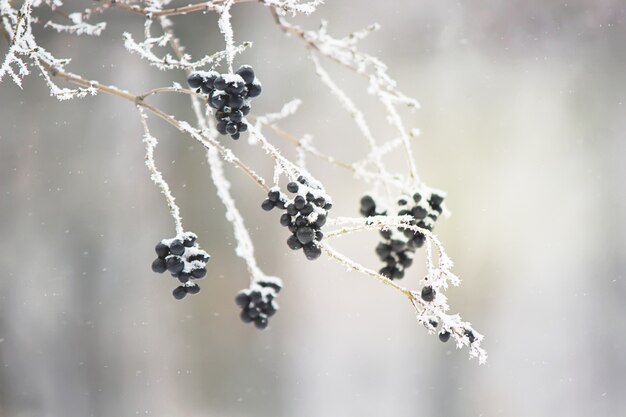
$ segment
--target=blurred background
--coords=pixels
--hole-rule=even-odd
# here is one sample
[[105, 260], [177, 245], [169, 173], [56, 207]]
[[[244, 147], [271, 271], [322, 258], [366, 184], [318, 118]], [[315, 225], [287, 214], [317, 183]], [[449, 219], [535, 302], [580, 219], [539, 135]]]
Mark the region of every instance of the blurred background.
[[[61, 416], [441, 416], [626, 416], [626, 80], [626, 5], [621, 0], [569, 1], [520, 0], [469, 2], [398, 0], [391, 2], [331, 1], [297, 23], [313, 30], [325, 18], [331, 34], [340, 37], [376, 21], [383, 29], [362, 43], [362, 48], [384, 60], [403, 91], [419, 100], [423, 109], [404, 113], [406, 125], [423, 131], [413, 144], [421, 177], [428, 185], [447, 191], [451, 217], [434, 228], [455, 263], [463, 285], [448, 291], [451, 307], [484, 334], [489, 363], [481, 367], [451, 343], [443, 344], [416, 322], [412, 308], [399, 293], [323, 258], [313, 263], [286, 247], [287, 231], [278, 225], [278, 215], [260, 210], [263, 193], [239, 171], [227, 166], [227, 174], [254, 241], [262, 270], [285, 279], [278, 313], [263, 333], [240, 322], [233, 298], [249, 281], [243, 262], [235, 256], [232, 231], [211, 181], [203, 149], [155, 118], [150, 118], [151, 133], [159, 139], [157, 162], [181, 206], [186, 228], [199, 234], [199, 244], [213, 256], [200, 294], [178, 302], [171, 297], [174, 282], [149, 270], [157, 241], [175, 234], [166, 205], [143, 165], [142, 129], [132, 104], [104, 95], [66, 102], [53, 99], [40, 76], [28, 76], [21, 91], [6, 78], [0, 89], [0, 417]], [[232, 9], [235, 39], [255, 43], [235, 64], [253, 64], [265, 90], [252, 106], [255, 113], [274, 112], [294, 97], [304, 100], [299, 113], [280, 124], [298, 137], [310, 133], [318, 149], [350, 162], [365, 156], [364, 142], [351, 119], [318, 79], [301, 41], [283, 36], [265, 7], [247, 2]], [[72, 57], [68, 70], [136, 93], [185, 81], [181, 72], [161, 72], [125, 51], [121, 36], [125, 30], [142, 40], [143, 18], [116, 9], [94, 19], [110, 22], [100, 39], [79, 38], [39, 28], [39, 42], [59, 57]], [[309, 158], [309, 167], [334, 198], [333, 215], [358, 216], [358, 200], [370, 188], [334, 166]], [[378, 141], [396, 137], [380, 106], [365, 90], [365, 81], [325, 59], [322, 64], [362, 108]], [[196, 57], [224, 48], [214, 14], [173, 17], [174, 25], [189, 53]], [[376, 232], [340, 239], [334, 246], [374, 269], [381, 267], [375, 255]], [[260, 149], [227, 139], [223, 142], [270, 179], [273, 170]], [[171, 95], [151, 100], [183, 120], [194, 121], [187, 97]], [[417, 287], [421, 272], [418, 264], [400, 284]], [[291, 144], [269, 135], [288, 157], [296, 157]], [[389, 165], [404, 169], [402, 156], [388, 159]], [[65, 12], [82, 2], [68, 2]], [[0, 52], [9, 46], [0, 37]]]

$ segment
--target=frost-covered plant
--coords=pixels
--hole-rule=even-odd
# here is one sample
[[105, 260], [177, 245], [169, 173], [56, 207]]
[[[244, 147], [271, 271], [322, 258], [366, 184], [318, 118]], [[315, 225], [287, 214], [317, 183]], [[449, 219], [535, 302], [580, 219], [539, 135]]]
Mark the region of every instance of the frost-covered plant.
[[[326, 21], [316, 30], [307, 30], [287, 20], [298, 14], [309, 14], [322, 4], [322, 0], [212, 0], [171, 8], [169, 0], [103, 0], [84, 10], [66, 13], [62, 0], [24, 0], [19, 7], [15, 1], [0, 0], [1, 33], [8, 43], [0, 69], [0, 82], [6, 77], [21, 87], [25, 77], [34, 71], [42, 75], [52, 95], [61, 101], [104, 93], [135, 103], [144, 130], [145, 162], [153, 180], [164, 196], [175, 224], [176, 237], [159, 241], [156, 247], [157, 258], [151, 266], [155, 272], [169, 272], [181, 282], [172, 293], [177, 300], [200, 291], [194, 281], [207, 275], [208, 254], [198, 247], [196, 234], [184, 229], [181, 214], [169, 187], [155, 164], [154, 155], [157, 141], [148, 128], [148, 115], [160, 118], [204, 147], [212, 179], [236, 238], [236, 254], [244, 260], [250, 275], [250, 285], [236, 296], [243, 322], [252, 322], [262, 330], [279, 308], [275, 301], [283, 283], [279, 278], [267, 275], [258, 267], [251, 238], [230, 191], [231, 184], [224, 174], [224, 162], [240, 168], [268, 197], [258, 199], [262, 209], [281, 209], [280, 224], [291, 232], [286, 244], [293, 250], [302, 249], [308, 261], [318, 259], [322, 254], [354, 271], [376, 279], [404, 295], [415, 309], [418, 321], [443, 342], [453, 338], [458, 348], [468, 346], [470, 356], [484, 363], [488, 355], [480, 346], [484, 337], [458, 315], [451, 313], [444, 292], [450, 285], [458, 286], [461, 280], [452, 272], [452, 262], [432, 230], [434, 221], [447, 212], [444, 202], [445, 193], [430, 188], [419, 179], [411, 142], [418, 131], [406, 127], [398, 111], [400, 107], [417, 108], [419, 103], [401, 92], [382, 61], [359, 50], [358, 44], [379, 27], [374, 25], [340, 38], [330, 35]], [[354, 120], [364, 140], [367, 156], [354, 162], [341, 161], [315, 147], [310, 136], [298, 138], [282, 129], [277, 123], [297, 112], [300, 100], [289, 102], [277, 113], [256, 115], [251, 112], [250, 99], [260, 94], [261, 88], [251, 66], [244, 66], [233, 72], [233, 59], [251, 46], [251, 42], [235, 43], [230, 11], [236, 3], [253, 2], [268, 9], [279, 29], [299, 39], [309, 51], [314, 69], [320, 80]], [[121, 38], [126, 49], [160, 70], [185, 72], [190, 90], [178, 84], [135, 94], [69, 71], [70, 59], [55, 57], [38, 43], [32, 30], [36, 24], [53, 31], [78, 35], [99, 36], [105, 29], [108, 9], [118, 9], [145, 17], [143, 40], [136, 40], [127, 32]], [[321, 183], [304, 167], [307, 154], [347, 170], [355, 180], [371, 184], [372, 192], [361, 199], [361, 217], [330, 217], [332, 201]], [[321, 65], [321, 55], [365, 78], [368, 92], [383, 105], [387, 119], [396, 132], [398, 138], [382, 141], [375, 138], [364, 115], [345, 91], [340, 88]], [[219, 14], [218, 25], [225, 41], [225, 48], [196, 59], [185, 52], [171, 19], [195, 12]], [[330, 241], [347, 234], [378, 230], [384, 240], [374, 250], [386, 265], [378, 272], [356, 262], [334, 249]], [[273, 179], [265, 179], [242, 161], [222, 135], [238, 139], [241, 134], [248, 135], [248, 145], [261, 147], [274, 167]], [[164, 93], [188, 94], [197, 121], [191, 123], [166, 113], [146, 100], [151, 96]], [[416, 291], [400, 286], [396, 280], [405, 277], [417, 250], [424, 247], [427, 272]], [[287, 140], [297, 148], [297, 161], [288, 160], [266, 136], [267, 132]], [[406, 173], [392, 171], [385, 163], [385, 156], [400, 151], [407, 160]], [[61, 21], [41, 21], [39, 10], [50, 8]], [[61, 80], [74, 88], [58, 86], [55, 80]], [[221, 74], [214, 70], [220, 65], [224, 68]]]

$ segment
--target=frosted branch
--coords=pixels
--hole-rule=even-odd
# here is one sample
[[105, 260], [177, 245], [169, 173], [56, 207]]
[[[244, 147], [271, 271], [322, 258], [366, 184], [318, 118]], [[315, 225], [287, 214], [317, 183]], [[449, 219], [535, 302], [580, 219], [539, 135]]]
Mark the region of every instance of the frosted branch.
[[46, 23], [44, 27], [50, 27], [58, 32], [62, 32], [79, 35], [99, 36], [106, 27], [106, 22], [102, 22], [95, 24], [90, 24], [83, 21], [83, 13], [72, 13], [67, 16], [73, 23], [73, 25], [68, 25], [58, 24], [50, 21]]
[[316, 0], [305, 2], [301, 2], [297, 0], [261, 0], [261, 2], [267, 6], [272, 7], [281, 15], [291, 14], [293, 17], [297, 14], [303, 14], [308, 15], [314, 12], [318, 6], [322, 5], [325, 2], [322, 0]]
[[169, 207], [171, 216], [174, 220], [177, 235], [181, 235], [184, 231], [180, 214], [180, 210], [172, 194], [168, 184], [164, 179], [161, 173], [157, 168], [154, 158], [154, 151], [158, 143], [156, 138], [151, 135], [147, 123], [147, 116], [142, 108], [138, 106], [142, 127], [144, 131], [143, 143], [145, 144], [146, 153], [145, 154], [145, 164], [150, 172], [152, 181], [157, 185], [164, 196]]
[[[193, 61], [190, 55], [185, 54], [178, 60], [168, 53], [161, 57], [157, 56], [152, 50], [155, 46], [164, 47], [170, 40], [170, 36], [167, 32], [160, 36], [152, 37], [147, 37], [143, 42], [137, 42], [129, 32], [123, 33], [124, 45], [129, 52], [137, 54], [151, 65], [161, 70], [184, 69], [195, 70], [193, 69], [209, 66], [213, 68], [219, 64], [223, 59], [227, 58], [227, 51], [219, 51], [211, 55], [207, 55], [198, 60]], [[240, 45], [232, 47], [231, 53], [233, 56], [242, 52], [251, 46], [252, 42], [245, 42]]]
[[226, 47], [225, 49], [228, 72], [233, 73], [233, 63], [235, 51], [234, 44], [234, 35], [230, 19], [231, 19], [230, 10], [235, 1], [231, 0], [225, 0], [223, 6], [219, 8], [220, 17], [218, 21], [218, 24], [220, 31], [224, 36]]

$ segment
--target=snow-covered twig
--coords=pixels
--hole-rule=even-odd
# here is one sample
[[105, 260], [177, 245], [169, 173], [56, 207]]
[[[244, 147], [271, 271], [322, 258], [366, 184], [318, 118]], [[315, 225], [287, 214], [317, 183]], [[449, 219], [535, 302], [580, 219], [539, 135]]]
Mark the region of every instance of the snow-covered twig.
[[54, 29], [58, 32], [63, 32], [78, 35], [82, 35], [99, 36], [106, 27], [106, 22], [100, 22], [96, 24], [90, 24], [84, 21], [82, 13], [72, 13], [67, 16], [72, 22], [72, 25], [66, 25], [60, 24], [50, 21], [45, 24], [45, 27], [50, 27]]
[[145, 156], [145, 164], [150, 172], [152, 181], [158, 186], [165, 198], [170, 210], [170, 213], [175, 222], [176, 234], [181, 235], [184, 231], [180, 214], [180, 210], [172, 194], [168, 184], [164, 179], [161, 173], [157, 168], [154, 158], [154, 151], [158, 143], [156, 138], [150, 134], [147, 122], [147, 115], [144, 110], [144, 109], [138, 106], [142, 127], [144, 131], [143, 143], [144, 142], [146, 151]]

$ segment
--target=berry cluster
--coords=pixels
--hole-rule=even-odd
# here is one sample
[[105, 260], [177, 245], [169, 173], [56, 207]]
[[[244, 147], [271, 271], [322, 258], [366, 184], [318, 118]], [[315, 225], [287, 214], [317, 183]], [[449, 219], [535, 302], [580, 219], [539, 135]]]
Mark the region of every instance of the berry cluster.
[[250, 288], [240, 291], [235, 299], [236, 304], [242, 309], [240, 316], [241, 320], [245, 323], [253, 322], [256, 327], [261, 330], [265, 329], [268, 325], [269, 318], [273, 316], [277, 311], [279, 307], [275, 300], [282, 287], [281, 281], [276, 278], [265, 277], [264, 279], [254, 282]]
[[168, 270], [173, 277], [177, 278], [182, 284], [175, 288], [172, 295], [179, 300], [183, 298], [188, 294], [196, 294], [200, 291], [200, 287], [192, 280], [203, 278], [207, 274], [206, 264], [211, 257], [205, 251], [199, 248], [196, 241], [197, 237], [193, 232], [185, 232], [171, 239], [163, 239], [156, 245], [155, 250], [158, 257], [152, 262], [152, 271], [159, 273], [163, 273]]
[[233, 74], [220, 74], [214, 71], [201, 71], [190, 74], [187, 81], [191, 88], [208, 95], [208, 105], [216, 110], [215, 114], [218, 132], [223, 135], [230, 135], [234, 140], [239, 139], [241, 132], [245, 132], [249, 128], [245, 117], [250, 111], [250, 99], [261, 95], [262, 87], [255, 75], [252, 67], [248, 65], [243, 65]]
[[268, 198], [264, 200], [261, 206], [264, 210], [269, 211], [276, 207], [285, 211], [280, 218], [280, 224], [289, 229], [292, 234], [287, 241], [287, 246], [293, 250], [302, 249], [307, 259], [316, 260], [321, 254], [321, 250], [317, 243], [324, 237], [321, 229], [326, 222], [328, 211], [332, 208], [332, 204], [320, 185], [308, 180], [304, 176], [300, 176], [296, 182], [289, 182], [286, 189], [295, 195], [294, 199], [289, 199], [286, 194], [282, 193], [278, 187], [273, 187], [268, 193]]
[[[400, 227], [395, 231], [390, 229], [382, 230], [381, 234], [383, 241], [377, 245], [376, 252], [381, 261], [387, 264], [379, 272], [391, 279], [400, 279], [404, 277], [405, 270], [412, 265], [414, 252], [424, 244], [426, 239], [425, 235], [407, 228]], [[416, 192], [411, 195], [402, 195], [397, 202], [399, 209], [397, 216], [404, 216], [408, 215], [413, 218], [409, 224], [431, 231], [434, 223], [443, 210], [441, 205], [444, 198], [441, 192], [429, 191], [425, 193]], [[360, 200], [360, 211], [363, 216], [368, 217], [380, 215], [387, 215], [387, 211], [377, 211], [377, 204], [371, 196], [367, 195]]]

